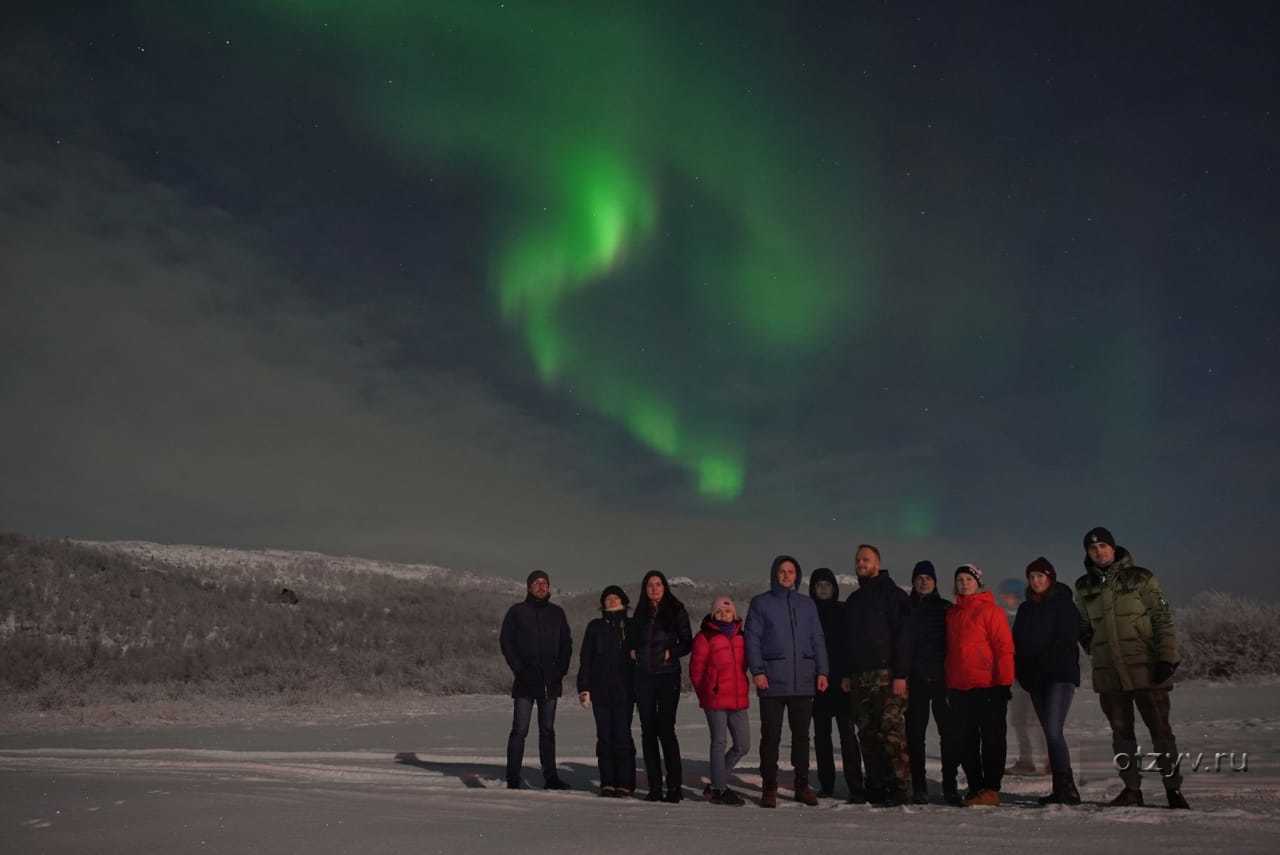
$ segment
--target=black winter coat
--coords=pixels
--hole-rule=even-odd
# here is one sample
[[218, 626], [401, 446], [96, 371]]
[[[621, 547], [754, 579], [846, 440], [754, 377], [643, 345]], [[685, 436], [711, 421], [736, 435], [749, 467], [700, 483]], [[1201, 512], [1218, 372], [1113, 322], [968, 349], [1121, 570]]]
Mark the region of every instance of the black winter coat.
[[626, 643], [627, 620], [624, 612], [619, 611], [591, 620], [583, 635], [577, 684], [577, 692], [591, 692], [591, 704], [599, 706], [629, 705], [634, 699], [634, 669]]
[[1039, 603], [1030, 597], [1018, 607], [1013, 628], [1015, 652], [1015, 674], [1020, 685], [1030, 691], [1049, 683], [1064, 682], [1080, 686], [1079, 650], [1077, 646], [1078, 630], [1080, 620], [1071, 588], [1056, 581]]
[[910, 679], [945, 685], [945, 663], [947, 643], [946, 614], [952, 603], [941, 596], [935, 588], [928, 596], [922, 596], [913, 590], [909, 597], [912, 608], [915, 636]]
[[562, 690], [562, 681], [570, 666], [572, 647], [570, 630], [564, 613], [559, 606], [529, 595], [526, 600], [510, 607], [505, 616], [500, 633], [500, 643], [503, 655], [514, 676], [511, 696], [539, 699], [560, 697]]
[[628, 624], [628, 649], [635, 652], [636, 674], [642, 676], [681, 675], [682, 669], [679, 659], [690, 653], [692, 648], [692, 632], [687, 612], [682, 604], [673, 609], [666, 621], [661, 615], [654, 619], [650, 612], [650, 605], [646, 601], [641, 603], [636, 614]]
[[[844, 619], [845, 604], [839, 600], [839, 585], [833, 573], [825, 568], [820, 568], [810, 575], [809, 583], [810, 597], [815, 603], [823, 631], [828, 658], [828, 665], [831, 678], [828, 692], [814, 696], [816, 705], [837, 703], [847, 706], [848, 694], [841, 691], [839, 683], [845, 672], [843, 663], [845, 632]], [[818, 581], [828, 581], [833, 587], [832, 599], [826, 600], [816, 598], [815, 587]]]
[[887, 571], [882, 569], [876, 577], [859, 583], [859, 587], [847, 598], [844, 617], [846, 630], [843, 660], [846, 677], [867, 671], [889, 669], [894, 679], [910, 677], [913, 656], [914, 628], [909, 595], [893, 582]]

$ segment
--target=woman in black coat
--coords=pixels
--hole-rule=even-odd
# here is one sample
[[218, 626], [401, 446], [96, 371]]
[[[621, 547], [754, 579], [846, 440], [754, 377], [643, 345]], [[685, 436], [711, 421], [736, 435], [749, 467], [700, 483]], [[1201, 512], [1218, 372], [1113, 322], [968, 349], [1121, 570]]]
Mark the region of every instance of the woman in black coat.
[[[682, 670], [679, 659], [691, 653], [692, 633], [687, 611], [670, 590], [666, 577], [660, 571], [650, 571], [643, 578], [640, 603], [629, 626], [628, 645], [635, 667], [635, 694], [641, 723], [643, 752], [649, 788], [646, 800], [678, 803], [682, 798], [682, 762], [675, 730], [676, 708], [680, 697]], [[665, 759], [666, 791], [663, 790], [663, 763]]]
[[1056, 580], [1056, 571], [1047, 559], [1039, 557], [1026, 568], [1028, 583], [1027, 599], [1019, 606], [1013, 628], [1015, 651], [1015, 669], [1018, 681], [1029, 694], [1044, 732], [1053, 776], [1053, 792], [1040, 799], [1041, 804], [1055, 803], [1080, 804], [1080, 798], [1074, 781], [1069, 752], [1063, 729], [1080, 676], [1078, 646], [1079, 616], [1071, 589]]
[[606, 797], [629, 797], [635, 788], [635, 747], [631, 732], [634, 698], [634, 667], [629, 654], [626, 637], [628, 597], [620, 587], [611, 585], [605, 588], [600, 597], [601, 616], [588, 623], [583, 640], [577, 684], [580, 702], [591, 709], [596, 725], [596, 750], [601, 786], [600, 795]]

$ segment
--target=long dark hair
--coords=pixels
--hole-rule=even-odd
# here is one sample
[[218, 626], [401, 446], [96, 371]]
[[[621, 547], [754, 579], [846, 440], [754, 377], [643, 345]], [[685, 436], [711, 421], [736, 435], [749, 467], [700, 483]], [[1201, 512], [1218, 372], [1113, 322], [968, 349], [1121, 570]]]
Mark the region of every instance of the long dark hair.
[[[685, 607], [672, 591], [666, 576], [661, 571], [651, 570], [645, 574], [640, 587], [639, 604], [635, 610], [634, 619], [641, 625], [652, 620], [662, 627], [670, 629], [675, 626], [677, 616]], [[654, 576], [663, 583], [664, 593], [655, 610], [647, 597], [647, 584]]]

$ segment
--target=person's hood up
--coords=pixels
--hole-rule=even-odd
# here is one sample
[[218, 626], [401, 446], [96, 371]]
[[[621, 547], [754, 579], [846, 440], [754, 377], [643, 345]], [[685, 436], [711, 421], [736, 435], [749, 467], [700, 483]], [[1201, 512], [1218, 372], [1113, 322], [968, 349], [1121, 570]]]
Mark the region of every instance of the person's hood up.
[[817, 602], [823, 602], [817, 599], [815, 591], [816, 584], [821, 581], [829, 582], [833, 587], [833, 592], [832, 601], [839, 601], [840, 597], [840, 591], [839, 584], [833, 572], [830, 568], [822, 567], [815, 570], [810, 576], [809, 589], [810, 597]]
[[777, 571], [781, 563], [788, 561], [792, 562], [796, 568], [796, 579], [794, 587], [791, 590], [799, 591], [803, 574], [801, 567], [797, 559], [792, 556], [783, 554], [785, 555], [779, 555], [773, 559], [770, 572], [770, 590], [782, 591], [786, 590], [777, 581], [776, 577]]

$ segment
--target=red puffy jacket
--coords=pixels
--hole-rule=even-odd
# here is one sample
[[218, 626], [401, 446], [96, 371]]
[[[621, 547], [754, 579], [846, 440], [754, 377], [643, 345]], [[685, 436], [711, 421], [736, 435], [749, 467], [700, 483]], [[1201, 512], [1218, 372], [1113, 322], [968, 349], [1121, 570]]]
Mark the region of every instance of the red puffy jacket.
[[947, 646], [945, 661], [946, 684], [949, 689], [966, 690], [999, 686], [1011, 686], [1014, 680], [1014, 647], [1007, 618], [1003, 610], [996, 605], [991, 591], [981, 591], [972, 595], [957, 595], [954, 605], [946, 614]]
[[746, 666], [745, 645], [742, 633], [742, 620], [736, 620], [731, 634], [725, 635], [709, 614], [702, 623], [700, 632], [694, 637], [690, 662], [690, 680], [696, 692], [700, 707], [707, 710], [743, 710], [749, 708], [749, 683]]

